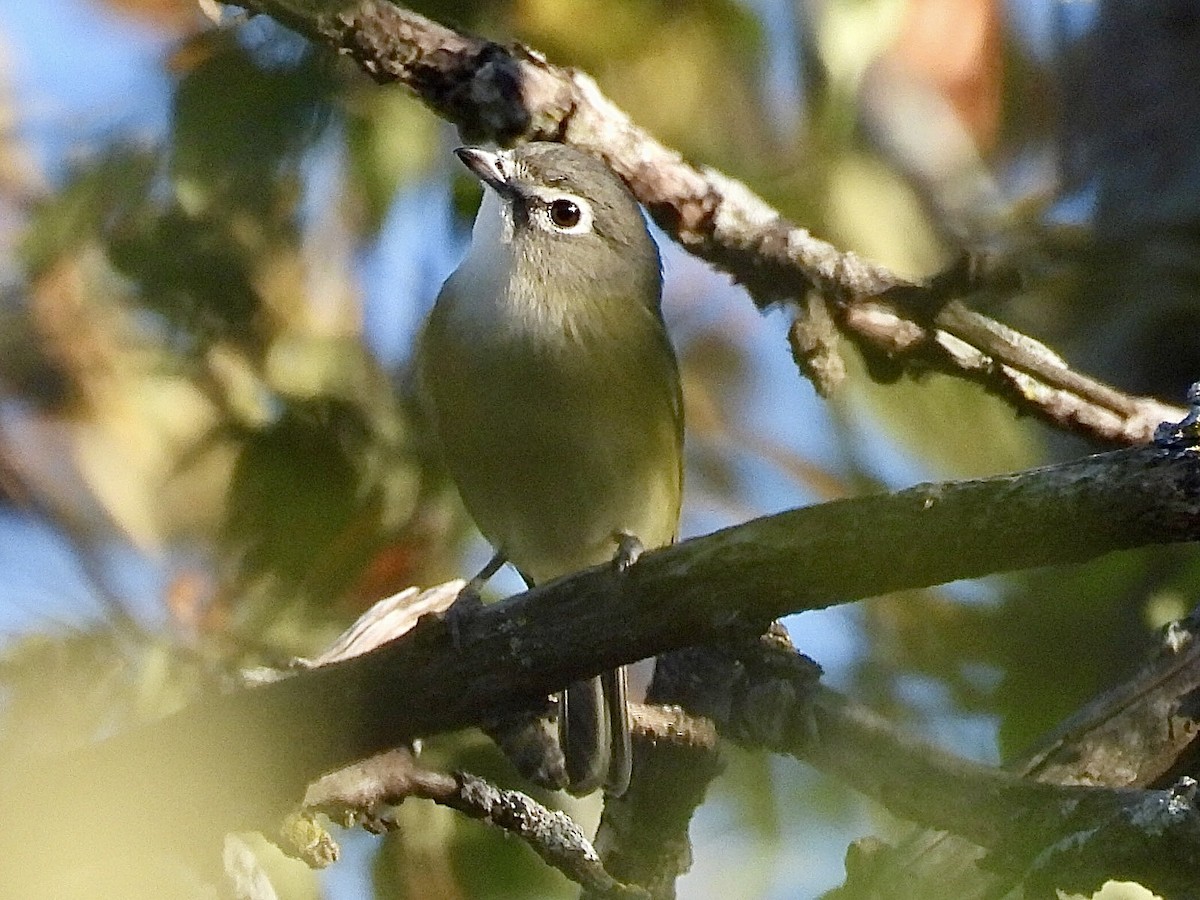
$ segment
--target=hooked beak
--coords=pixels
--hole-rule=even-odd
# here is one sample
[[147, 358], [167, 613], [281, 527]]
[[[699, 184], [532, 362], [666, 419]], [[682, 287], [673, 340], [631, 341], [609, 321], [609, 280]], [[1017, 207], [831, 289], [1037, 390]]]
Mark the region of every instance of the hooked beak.
[[476, 147], [460, 147], [454, 151], [466, 167], [486, 185], [492, 188], [502, 197], [512, 197], [515, 192], [510, 180], [510, 164], [506, 156], [500, 153], [486, 150]]

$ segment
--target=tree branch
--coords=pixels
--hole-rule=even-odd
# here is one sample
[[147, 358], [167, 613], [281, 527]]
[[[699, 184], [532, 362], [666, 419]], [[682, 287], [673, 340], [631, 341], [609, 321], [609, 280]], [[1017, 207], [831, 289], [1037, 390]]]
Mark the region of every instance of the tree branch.
[[[1194, 699], [1200, 689], [1200, 642], [1197, 638], [1198, 611], [1167, 629], [1160, 653], [1133, 677], [1085, 706], [1008, 767], [1017, 774], [1046, 783], [1160, 789], [1158, 794], [1125, 793], [1130, 802], [1113, 810], [1118, 817], [1139, 812], [1141, 801], [1163, 804], [1161, 812], [1194, 802], [1182, 779], [1200, 774], [1200, 732]], [[882, 885], [889, 900], [935, 900], [943, 897], [965, 900], [1000, 896], [1016, 881], [1011, 869], [1023, 861], [1031, 866], [1033, 880], [1064, 886], [1073, 878], [1079, 879], [1083, 850], [1097, 847], [1103, 872], [1114, 877], [1125, 865], [1126, 875], [1151, 885], [1163, 877], [1164, 865], [1137, 872], [1135, 854], [1145, 851], [1146, 838], [1157, 818], [1151, 808], [1142, 836], [1125, 836], [1124, 847], [1104, 847], [1105, 819], [1082, 823], [1074, 848], [1054, 847], [1039, 860], [1022, 859], [1000, 843], [996, 847], [1002, 866], [981, 871], [982, 848], [958, 835], [919, 829], [893, 848], [876, 843], [852, 849], [847, 861], [847, 884], [835, 895], [840, 899], [877, 897]], [[1161, 854], [1170, 854], [1170, 844], [1164, 841], [1155, 848]], [[1165, 896], [1188, 894], [1163, 885]], [[933, 823], [934, 817], [912, 815], [914, 819]], [[995, 869], [1008, 865], [1007, 879]], [[862, 735], [850, 733], [848, 739], [857, 743]], [[830, 759], [844, 759], [834, 752]]]
[[[624, 179], [658, 224], [688, 251], [724, 270], [745, 286], [760, 307], [789, 301], [802, 319], [806, 314], [805, 297], [813, 290], [823, 298], [832, 323], [873, 361], [894, 373], [932, 369], [976, 381], [1024, 411], [1059, 427], [1108, 442], [1147, 443], [1160, 420], [1180, 418], [1181, 411], [1152, 399], [1127, 395], [1074, 371], [1044, 345], [970, 309], [956, 299], [977, 292], [993, 279], [966, 260], [927, 282], [912, 282], [851, 252], [843, 252], [786, 219], [743, 184], [712, 169], [694, 167], [645, 132], [601, 93], [595, 82], [582, 72], [553, 65], [534, 50], [502, 45], [458, 32], [383, 0], [355, 0], [330, 11], [326, 5], [291, 0], [241, 0], [242, 7], [268, 15], [316, 43], [350, 57], [377, 82], [406, 85], [437, 114], [457, 124], [466, 140], [493, 140], [504, 145], [525, 139], [569, 142], [600, 154]], [[819, 325], [791, 330], [796, 358], [821, 391], [831, 388], [841, 372], [831, 340]]]
[[[53, 808], [53, 797], [69, 805], [80, 786], [70, 773], [88, 771], [88, 787], [105, 784], [116, 794], [97, 801], [98, 809], [119, 808], [139, 798], [121, 794], [120, 786], [139, 786], [138, 796], [205, 797], [204, 808], [167, 802], [139, 812], [140, 824], [154, 833], [237, 827], [267, 827], [319, 774], [424, 735], [490, 721], [537, 704], [564, 685], [623, 663], [736, 635], [759, 633], [776, 617], [891, 591], [1026, 567], [1079, 562], [1117, 550], [1151, 544], [1196, 540], [1200, 533], [1200, 461], [1191, 453], [1139, 447], [1018, 474], [973, 481], [925, 485], [901, 492], [834, 502], [774, 515], [646, 554], [620, 577], [609, 567], [594, 568], [480, 609], [464, 622], [457, 650], [443, 624], [430, 620], [371, 653], [226, 696], [209, 698], [168, 719], [71, 756], [65, 771], [42, 760], [0, 771], [0, 796], [26, 799], [32, 809]], [[7, 815], [6, 838], [25, 844], [10, 829], [38, 829], [40, 816]]]
[[[817, 683], [818, 668], [795, 650], [778, 624], [768, 636], [682, 650], [660, 657], [649, 699], [672, 707], [636, 706], [637, 778], [627, 797], [608, 800], [597, 839], [609, 872], [598, 876], [590, 846], [556, 837], [558, 829], [523, 830], [524, 813], [515, 830], [553, 865], [585, 886], [585, 896], [612, 896], [621, 890], [611, 878], [644, 886], [652, 897], [672, 897], [675, 879], [691, 866], [688, 821], [721, 767], [716, 751], [716, 731], [749, 747], [793, 755], [837, 777], [909, 820], [950, 830], [957, 836], [932, 836], [943, 853], [931, 856], [927, 842], [918, 861], [897, 862], [909, 883], [924, 876], [916, 896], [963, 896], [960, 884], [946, 894], [934, 889], [946, 880], [945, 864], [962, 871], [980, 860], [980, 848], [987, 848], [986, 871], [972, 870], [978, 888], [1026, 884], [1087, 890], [1108, 877], [1135, 878], [1170, 896], [1191, 882], [1200, 845], [1194, 786], [1185, 776], [1196, 771], [1196, 715], [1187, 700], [1200, 685], [1200, 647], [1194, 618], [1171, 626], [1159, 654], [1134, 678], [1088, 705], [1009, 771], [973, 763], [901, 733], [877, 715]], [[397, 767], [392, 753], [328, 776], [307, 792], [306, 805], [329, 811], [346, 805], [370, 820], [379, 805], [419, 794], [458, 809], [456, 777], [431, 773], [411, 774], [412, 760], [406, 754]], [[383, 618], [396, 620], [395, 603], [382, 602]], [[473, 806], [467, 814], [487, 818], [490, 808]], [[901, 851], [874, 857], [877, 869]]]
[[[357, 824], [377, 833], [391, 827], [390, 808], [411, 796], [423, 797], [499, 827], [526, 841], [539, 856], [583, 888], [583, 897], [674, 897], [674, 880], [691, 866], [688, 825], [710, 782], [721, 770], [716, 729], [711, 720], [690, 716], [677, 705], [631, 704], [637, 779], [623, 798], [607, 798], [597, 840], [602, 857], [564, 813], [549, 811], [522, 793], [502, 790], [470, 774], [446, 775], [421, 768], [408, 749], [391, 750], [325, 775], [306, 790], [303, 815], [288, 817], [284, 840], [312, 866], [323, 867], [336, 859], [338, 850], [330, 835], [311, 818], [311, 812], [324, 812], [346, 827]], [[422, 613], [444, 612], [466, 582], [455, 581], [421, 592], [411, 588], [375, 603], [319, 658], [303, 663], [307, 669], [361, 655], [412, 630]], [[548, 733], [526, 727], [531, 716], [538, 726], [547, 721], [532, 710], [518, 721], [519, 728], [487, 728], [522, 774], [543, 787], [561, 787], [561, 755], [552, 721]], [[682, 653], [661, 659], [647, 701], [671, 703], [671, 678], [698, 676], [694, 669], [675, 674]], [[254, 673], [252, 683], [270, 683], [286, 673]]]
[[645, 900], [649, 895], [639, 887], [620, 884], [606, 872], [597, 853], [580, 828], [563, 812], [546, 808], [524, 793], [499, 788], [468, 772], [448, 774], [419, 767], [407, 750], [393, 750], [353, 764], [323, 777], [308, 788], [303, 805], [310, 812], [325, 812], [337, 821], [351, 816], [376, 831], [389, 827], [383, 807], [395, 806], [412, 796], [427, 799], [494, 826], [522, 839], [539, 857], [598, 898]]
[[[1022, 883], [1034, 897], [1061, 887], [1089, 892], [1108, 878], [1138, 880], [1171, 897], [1190, 891], [1200, 859], [1200, 811], [1195, 804], [1196, 784], [1180, 767], [1194, 764], [1198, 734], [1190, 701], [1200, 680], [1200, 648], [1189, 622], [1177, 626], [1163, 653], [1127, 684], [1094, 702], [1015, 772], [975, 763], [903, 733], [871, 711], [816, 682], [814, 664], [796, 653], [782, 628], [765, 637], [679, 651], [681, 678], [672, 685], [672, 698], [693, 713], [710, 716], [721, 734], [751, 748], [793, 755], [834, 776], [908, 820], [953, 832], [951, 852], [928, 871], [929, 841], [917, 843], [912, 857], [900, 856], [883, 877], [872, 877], [881, 897], [953, 897], [998, 896]], [[958, 871], [974, 863], [974, 889], [969, 893], [946, 875], [946, 861]], [[897, 894], [897, 883], [911, 885], [912, 891]]]

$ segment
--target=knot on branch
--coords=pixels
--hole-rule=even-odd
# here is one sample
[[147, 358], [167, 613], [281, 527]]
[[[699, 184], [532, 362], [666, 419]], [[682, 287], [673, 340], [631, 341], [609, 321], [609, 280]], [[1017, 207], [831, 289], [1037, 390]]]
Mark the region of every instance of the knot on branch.
[[504, 144], [529, 131], [532, 116], [522, 88], [521, 54], [499, 44], [454, 31], [384, 2], [366, 2], [316, 22], [317, 31], [334, 39], [339, 52], [349, 56], [379, 84], [401, 83], [412, 89], [430, 108], [458, 124], [465, 141], [494, 140]]
[[702, 715], [712, 719], [721, 734], [742, 743], [773, 749], [799, 746], [815, 733], [808, 704], [822, 671], [815, 662], [797, 652], [782, 625], [776, 623], [761, 637], [737, 640], [722, 645], [688, 648], [660, 657], [647, 700], [681, 705], [694, 715]]
[[493, 42], [485, 42], [472, 62], [472, 76], [460, 84], [455, 92], [448, 94], [453, 110], [459, 113], [457, 118], [460, 133], [466, 142], [493, 139], [504, 145], [529, 130], [532, 117], [523, 97], [521, 68], [511, 52]]

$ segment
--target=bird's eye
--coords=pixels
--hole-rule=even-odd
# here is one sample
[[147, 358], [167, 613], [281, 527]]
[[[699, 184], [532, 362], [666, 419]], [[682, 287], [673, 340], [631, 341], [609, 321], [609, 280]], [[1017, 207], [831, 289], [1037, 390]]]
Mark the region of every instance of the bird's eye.
[[582, 211], [577, 203], [569, 199], [559, 198], [551, 202], [548, 207], [549, 217], [552, 223], [557, 227], [564, 230], [574, 228], [580, 223], [582, 216]]

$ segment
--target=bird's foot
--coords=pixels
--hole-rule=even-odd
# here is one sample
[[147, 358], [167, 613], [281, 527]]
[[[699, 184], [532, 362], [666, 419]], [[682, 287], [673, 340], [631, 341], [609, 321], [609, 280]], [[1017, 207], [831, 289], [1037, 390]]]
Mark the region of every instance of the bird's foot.
[[470, 579], [443, 614], [443, 619], [450, 633], [452, 644], [455, 650], [461, 649], [463, 628], [466, 622], [483, 604], [481, 595], [484, 585], [508, 560], [502, 552], [497, 552], [480, 571], [477, 575]]
[[637, 536], [629, 532], [621, 531], [614, 535], [617, 544], [617, 548], [612, 563], [614, 568], [619, 574], [627, 571], [638, 559], [644, 550], [644, 546]]

